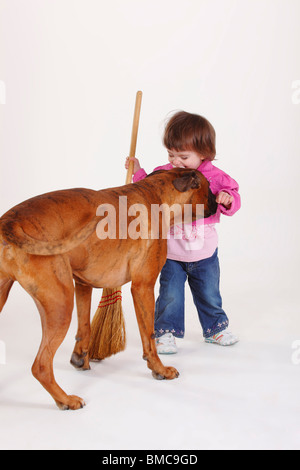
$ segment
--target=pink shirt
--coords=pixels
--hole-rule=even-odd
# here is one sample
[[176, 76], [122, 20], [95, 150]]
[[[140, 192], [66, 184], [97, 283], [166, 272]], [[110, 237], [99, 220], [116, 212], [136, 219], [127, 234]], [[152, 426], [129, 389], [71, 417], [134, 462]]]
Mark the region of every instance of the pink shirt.
[[[221, 214], [231, 216], [238, 211], [241, 206], [240, 196], [238, 192], [239, 188], [237, 182], [224, 172], [215, 166], [209, 161], [204, 160], [198, 169], [209, 181], [212, 193], [216, 195], [222, 191], [226, 192], [234, 198], [230, 208], [226, 209], [222, 204], [218, 204], [218, 208], [216, 213], [208, 218], [197, 220], [191, 224], [179, 225], [172, 227], [169, 234], [167, 258], [174, 260], [188, 262], [193, 262], [208, 258], [212, 256], [218, 245], [218, 236], [215, 228], [215, 224], [220, 222], [220, 218]], [[142, 168], [133, 176], [133, 182], [139, 181], [147, 176], [146, 172]], [[164, 170], [169, 170], [174, 167], [170, 163], [156, 168], [153, 171]]]

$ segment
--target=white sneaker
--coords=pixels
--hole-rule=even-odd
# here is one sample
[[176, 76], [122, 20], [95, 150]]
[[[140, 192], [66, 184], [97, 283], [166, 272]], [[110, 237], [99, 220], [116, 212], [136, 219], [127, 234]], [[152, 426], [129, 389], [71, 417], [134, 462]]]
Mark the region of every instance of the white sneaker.
[[210, 343], [218, 344], [222, 346], [227, 346], [232, 345], [238, 342], [239, 340], [240, 339], [233, 334], [227, 329], [224, 330], [208, 338], [205, 338], [205, 342]]
[[165, 334], [156, 339], [156, 343], [157, 353], [160, 354], [176, 354], [178, 351], [175, 340], [175, 338], [172, 333], [165, 333]]

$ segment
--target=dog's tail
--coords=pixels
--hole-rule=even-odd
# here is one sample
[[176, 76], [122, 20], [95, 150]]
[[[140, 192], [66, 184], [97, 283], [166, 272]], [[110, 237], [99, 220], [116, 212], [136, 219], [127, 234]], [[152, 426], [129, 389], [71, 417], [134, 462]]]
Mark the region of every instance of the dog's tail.
[[13, 278], [12, 278], [8, 272], [7, 268], [5, 265], [5, 243], [0, 234], [0, 314], [5, 304], [9, 294], [11, 288], [14, 282]]
[[4, 220], [0, 220], [0, 238], [2, 238], [4, 243], [8, 243], [16, 246], [22, 249], [29, 254], [46, 256], [67, 253], [86, 240], [96, 229], [97, 224], [100, 220], [95, 217], [78, 231], [65, 238], [57, 240], [38, 240], [25, 233], [22, 227], [18, 222], [11, 220], [6, 221]]
[[0, 314], [5, 304], [9, 294], [11, 288], [14, 282], [14, 280], [9, 277], [4, 276], [0, 271]]

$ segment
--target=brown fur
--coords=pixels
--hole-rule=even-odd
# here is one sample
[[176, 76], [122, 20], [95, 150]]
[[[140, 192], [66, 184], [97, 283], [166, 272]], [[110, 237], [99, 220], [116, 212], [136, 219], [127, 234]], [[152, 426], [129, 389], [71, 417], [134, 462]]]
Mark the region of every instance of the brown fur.
[[[106, 203], [113, 204], [117, 211], [119, 196], [128, 196], [128, 207], [135, 203], [144, 204], [150, 210], [151, 204], [201, 204], [205, 206], [205, 217], [216, 211], [216, 204], [205, 177], [197, 171], [174, 169], [170, 171], [157, 172], [139, 183], [97, 191], [85, 189], [72, 189], [45, 194], [23, 202], [6, 213], [0, 220], [0, 313], [3, 308], [13, 283], [17, 281], [33, 297], [41, 316], [43, 333], [41, 345], [32, 368], [32, 373], [51, 395], [60, 409], [78, 409], [84, 406], [84, 401], [76, 396], [68, 396], [56, 383], [53, 371], [53, 359], [69, 328], [74, 302], [74, 291], [76, 295], [78, 318], [78, 329], [75, 348], [73, 353], [74, 365], [83, 369], [89, 369], [88, 349], [90, 336], [90, 310], [92, 289], [119, 286], [131, 281], [131, 289], [143, 347], [143, 356], [156, 378], [173, 379], [179, 375], [175, 368], [163, 366], [157, 354], [154, 337], [154, 285], [166, 259], [167, 241], [163, 239], [135, 240], [129, 239], [112, 239], [100, 240], [96, 234], [96, 226], [100, 219], [96, 215], [97, 206]], [[170, 222], [175, 223], [174, 216]]]

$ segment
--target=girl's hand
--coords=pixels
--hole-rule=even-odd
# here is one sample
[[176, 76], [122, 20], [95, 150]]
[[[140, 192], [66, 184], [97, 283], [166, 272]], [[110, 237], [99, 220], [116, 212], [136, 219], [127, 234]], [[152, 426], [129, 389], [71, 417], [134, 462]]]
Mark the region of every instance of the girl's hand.
[[127, 157], [125, 163], [125, 169], [128, 170], [130, 161], [134, 161], [134, 163], [133, 174], [134, 174], [141, 169], [141, 167], [138, 159], [136, 158], [131, 158]]
[[231, 204], [232, 203], [234, 199], [233, 196], [232, 196], [225, 192], [221, 191], [217, 196], [216, 198], [216, 202], [225, 206], [227, 209], [230, 208]]

